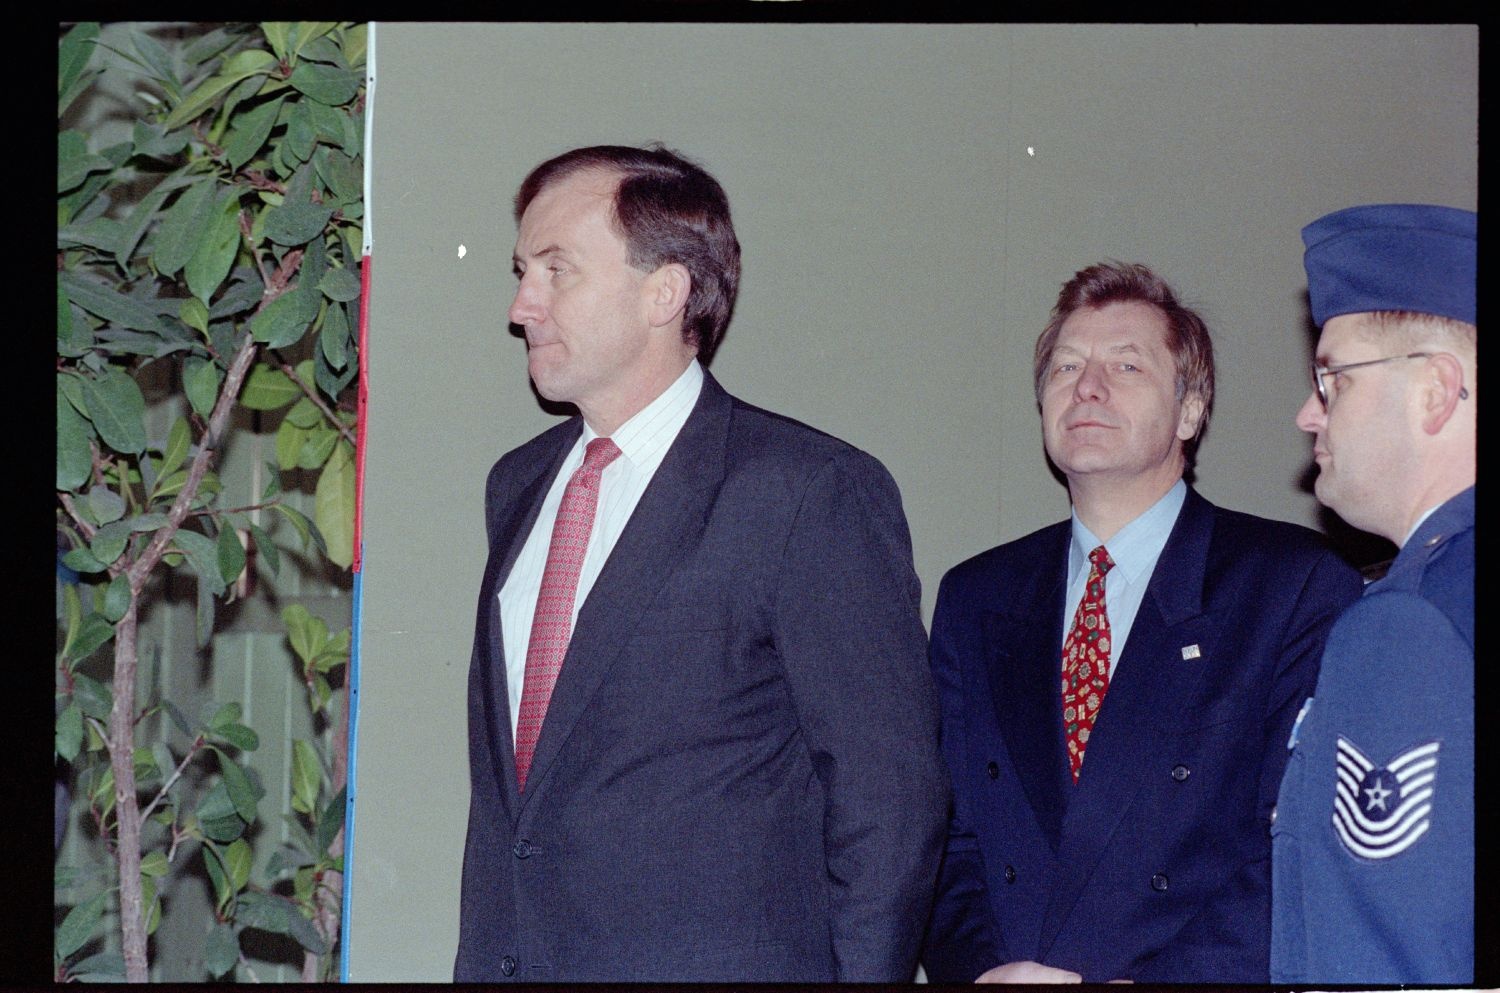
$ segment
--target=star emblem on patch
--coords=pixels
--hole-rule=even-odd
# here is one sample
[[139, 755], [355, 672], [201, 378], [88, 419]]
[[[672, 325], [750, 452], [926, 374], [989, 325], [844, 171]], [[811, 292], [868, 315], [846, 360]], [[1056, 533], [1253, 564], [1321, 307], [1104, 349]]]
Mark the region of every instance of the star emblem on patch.
[[1349, 853], [1361, 859], [1381, 860], [1393, 857], [1416, 843], [1430, 828], [1439, 741], [1431, 741], [1407, 749], [1379, 766], [1354, 743], [1340, 734], [1336, 743], [1336, 777], [1332, 824], [1341, 843]]

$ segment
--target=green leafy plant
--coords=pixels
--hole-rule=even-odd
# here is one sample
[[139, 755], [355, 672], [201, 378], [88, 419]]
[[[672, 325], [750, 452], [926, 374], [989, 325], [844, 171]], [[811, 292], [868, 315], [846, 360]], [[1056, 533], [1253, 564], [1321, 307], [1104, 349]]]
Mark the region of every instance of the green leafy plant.
[[[142, 614], [166, 600], [170, 573], [187, 573], [196, 581], [196, 638], [200, 651], [209, 644], [221, 606], [253, 596], [256, 557], [276, 576], [287, 554], [348, 569], [353, 559], [356, 355], [363, 169], [365, 27], [343, 21], [130, 30], [102, 67], [100, 25], [83, 22], [62, 31], [59, 47], [57, 358], [57, 525], [64, 581], [60, 591], [55, 752], [114, 865], [110, 880], [59, 864], [56, 886], [93, 890], [64, 913], [55, 934], [56, 979], [148, 978], [150, 941], [163, 916], [162, 886], [197, 858], [213, 890], [214, 917], [201, 955], [211, 977], [225, 976], [243, 961], [241, 938], [248, 928], [290, 936], [303, 947], [303, 980], [327, 979], [338, 929], [347, 715], [328, 679], [348, 659], [349, 631], [334, 636], [299, 604], [282, 610], [311, 708], [334, 728], [326, 760], [309, 740], [294, 743], [292, 845], [271, 857], [265, 883], [252, 881], [254, 831], [265, 790], [245, 761], [261, 744], [236, 701], [213, 703], [196, 721], [141, 683], [138, 634]], [[237, 434], [277, 421], [275, 453], [258, 500], [227, 507], [217, 469]], [[93, 135], [64, 125], [70, 109], [97, 96], [112, 73], [130, 73], [130, 139], [99, 147]], [[118, 911], [121, 954], [92, 950], [109, 909]], [[282, 491], [284, 472], [314, 491], [311, 517]], [[153, 418], [171, 425], [158, 437], [150, 429]]]

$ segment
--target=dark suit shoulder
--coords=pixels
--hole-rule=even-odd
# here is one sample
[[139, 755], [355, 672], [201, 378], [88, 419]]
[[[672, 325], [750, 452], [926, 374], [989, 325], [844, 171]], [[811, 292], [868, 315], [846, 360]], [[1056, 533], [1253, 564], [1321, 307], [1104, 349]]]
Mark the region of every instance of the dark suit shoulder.
[[489, 470], [485, 488], [485, 509], [486, 521], [492, 537], [497, 515], [502, 509], [509, 506], [564, 451], [569, 447], [582, 431], [582, 418], [575, 417], [567, 419], [501, 456]]
[[731, 396], [730, 440], [727, 448], [736, 463], [754, 465], [757, 471], [801, 475], [815, 473], [834, 461], [855, 472], [872, 472], [889, 478], [889, 472], [877, 458], [845, 441], [793, 418], [758, 407]]
[[1265, 555], [1282, 558], [1315, 558], [1332, 550], [1324, 535], [1307, 527], [1289, 522], [1266, 518], [1217, 506], [1211, 504], [1214, 515], [1213, 542], [1239, 554]]
[[1033, 532], [1025, 536], [976, 554], [949, 569], [942, 581], [944, 585], [966, 586], [972, 583], [989, 584], [997, 578], [1019, 572], [1032, 573], [1037, 571], [1040, 563], [1054, 561], [1059, 549], [1065, 549], [1070, 535], [1070, 521], [1065, 520]]

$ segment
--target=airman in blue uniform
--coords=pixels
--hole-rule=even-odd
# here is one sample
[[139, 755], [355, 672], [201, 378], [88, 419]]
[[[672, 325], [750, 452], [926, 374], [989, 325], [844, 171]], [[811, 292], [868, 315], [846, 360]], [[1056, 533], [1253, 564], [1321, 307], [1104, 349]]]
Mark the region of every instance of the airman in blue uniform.
[[1325, 216], [1302, 230], [1313, 319], [1322, 329], [1313, 363], [1314, 389], [1296, 419], [1314, 437], [1317, 497], [1352, 525], [1388, 538], [1400, 547], [1393, 564], [1337, 621], [1327, 643], [1314, 696], [1304, 704], [1293, 731], [1273, 825], [1272, 982], [1295, 984], [1467, 984], [1474, 972], [1474, 653], [1477, 215], [1468, 211], [1430, 205], [1384, 204], [1349, 208]]

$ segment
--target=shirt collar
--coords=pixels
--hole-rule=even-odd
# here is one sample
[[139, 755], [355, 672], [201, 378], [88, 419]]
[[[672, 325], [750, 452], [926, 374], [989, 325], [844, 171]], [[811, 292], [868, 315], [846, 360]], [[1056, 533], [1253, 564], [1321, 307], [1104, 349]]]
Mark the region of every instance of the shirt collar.
[[[704, 377], [703, 365], [694, 357], [676, 380], [650, 403], [617, 428], [610, 437], [621, 450], [621, 456], [634, 465], [639, 465], [655, 455], [662, 445], [676, 438], [676, 430], [664, 431], [675, 420], [677, 429], [685, 421], [700, 392]], [[599, 436], [585, 420], [581, 442], [582, 447]]]
[[1070, 549], [1070, 576], [1074, 575], [1087, 560], [1088, 553], [1101, 544], [1105, 544], [1114, 566], [1128, 582], [1134, 583], [1146, 568], [1154, 564], [1169, 536], [1186, 497], [1186, 484], [1180, 478], [1156, 503], [1123, 527], [1106, 543], [1100, 541], [1079, 519], [1075, 510], [1072, 516], [1072, 541]]

